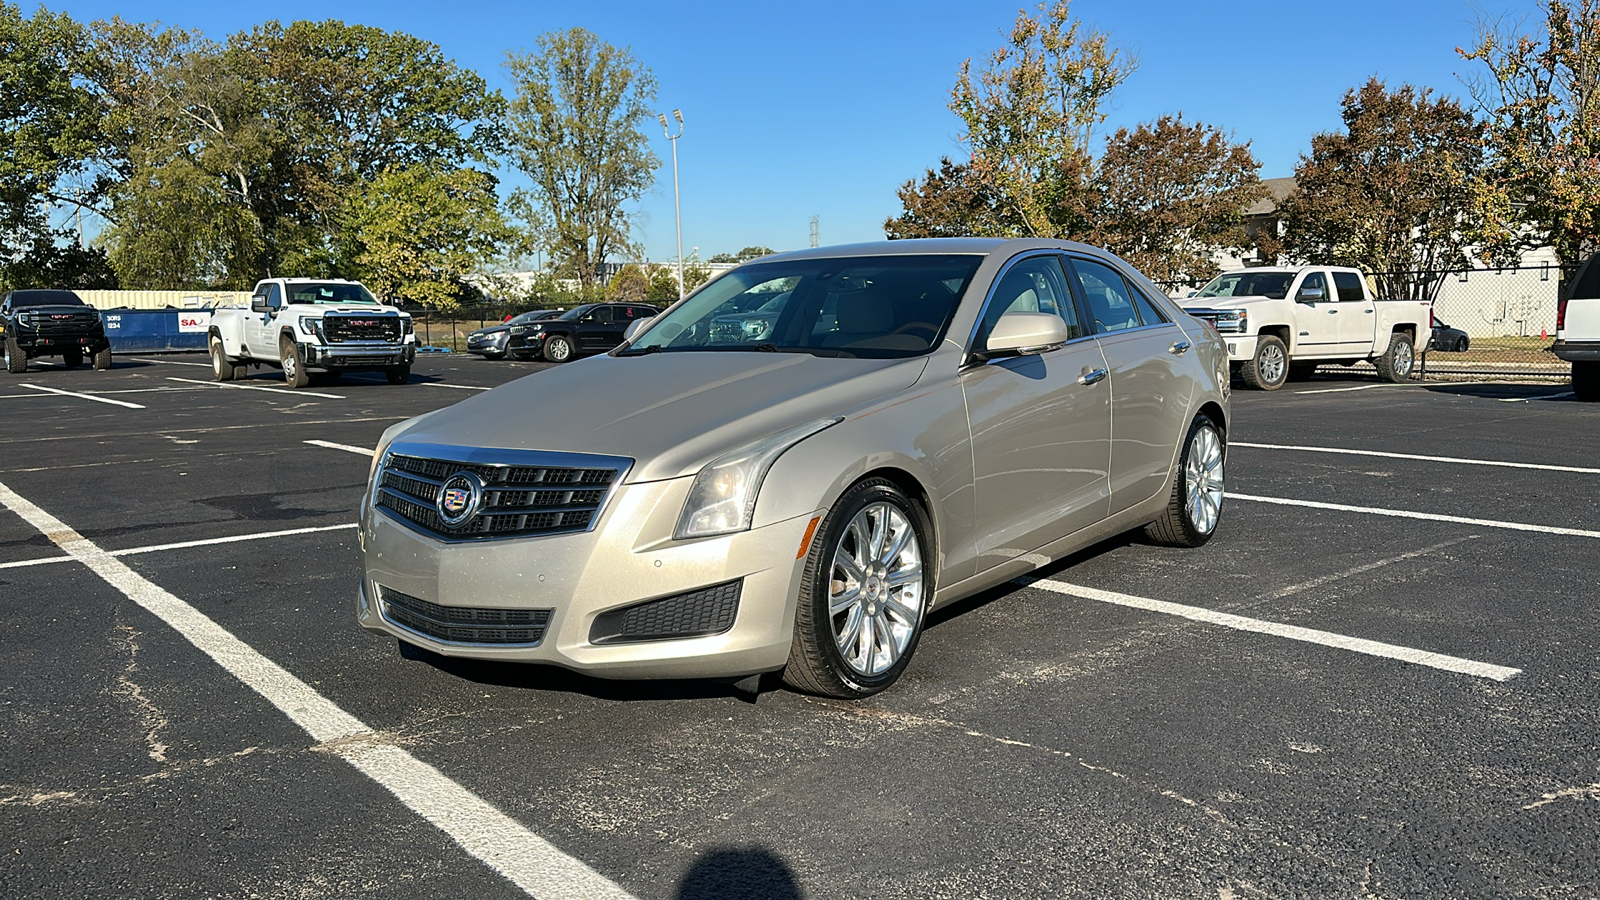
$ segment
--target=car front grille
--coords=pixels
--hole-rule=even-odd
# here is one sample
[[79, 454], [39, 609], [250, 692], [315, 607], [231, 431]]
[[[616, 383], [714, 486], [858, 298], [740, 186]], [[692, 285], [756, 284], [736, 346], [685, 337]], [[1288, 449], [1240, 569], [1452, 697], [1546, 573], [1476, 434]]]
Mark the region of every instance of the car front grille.
[[509, 609], [442, 606], [381, 586], [379, 590], [381, 614], [395, 625], [434, 639], [453, 643], [501, 646], [535, 646], [542, 642], [552, 615], [551, 609]]
[[[618, 460], [616, 466], [560, 465], [563, 461], [592, 462], [595, 456], [573, 461], [571, 454], [539, 453], [543, 465], [467, 463], [390, 451], [380, 470], [376, 505], [421, 531], [448, 540], [473, 540], [547, 535], [585, 531], [592, 527], [612, 486], [618, 482], [628, 460]], [[445, 523], [435, 504], [446, 480], [459, 473], [471, 473], [483, 482], [482, 501], [477, 514], [454, 528]]]
[[99, 320], [94, 312], [51, 313], [37, 313], [21, 317], [19, 324], [40, 334], [78, 334], [95, 329], [99, 324]]
[[650, 601], [610, 611], [597, 616], [591, 628], [590, 642], [597, 644], [621, 643], [663, 640], [720, 634], [733, 627], [742, 591], [742, 579]]
[[399, 317], [393, 315], [373, 316], [351, 315], [330, 315], [322, 318], [324, 335], [330, 344], [364, 341], [400, 342], [402, 335], [402, 325]]

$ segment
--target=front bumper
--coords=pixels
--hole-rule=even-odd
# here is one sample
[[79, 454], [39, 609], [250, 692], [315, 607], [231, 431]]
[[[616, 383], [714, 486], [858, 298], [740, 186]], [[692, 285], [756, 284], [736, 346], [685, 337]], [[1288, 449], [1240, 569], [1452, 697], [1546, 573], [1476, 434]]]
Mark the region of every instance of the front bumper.
[[1230, 362], [1241, 362], [1253, 359], [1256, 352], [1258, 340], [1256, 335], [1222, 333], [1221, 336], [1226, 346]]
[[[93, 355], [110, 347], [109, 341], [102, 330], [78, 334], [41, 333], [35, 330], [18, 328], [10, 332], [10, 337], [14, 338], [19, 347], [30, 356], [49, 354], [58, 354], [66, 350], [75, 349], [87, 355]], [[0, 336], [6, 332], [0, 328]]]
[[546, 335], [542, 332], [534, 332], [522, 335], [510, 335], [504, 349], [509, 353], [521, 353], [538, 354], [542, 352], [543, 341]]
[[466, 346], [467, 352], [489, 355], [494, 354], [502, 354], [506, 352], [509, 335], [501, 331], [501, 333], [489, 336], [469, 336]]
[[[803, 561], [796, 556], [812, 515], [804, 515], [737, 534], [693, 541], [673, 541], [669, 537], [693, 478], [623, 486], [611, 497], [592, 531], [547, 536], [450, 543], [420, 533], [386, 512], [365, 505], [362, 524], [363, 577], [357, 600], [358, 621], [363, 627], [448, 656], [551, 664], [597, 676], [623, 678], [688, 678], [741, 676], [780, 668], [787, 662]], [[740, 582], [740, 595], [732, 626], [719, 634], [621, 643], [595, 643], [595, 620], [606, 612], [731, 582]], [[379, 593], [383, 588], [450, 609], [549, 610], [548, 623], [538, 644], [510, 646], [442, 640], [401, 625], [385, 614]]]
[[1600, 362], [1600, 341], [1590, 341], [1576, 342], [1557, 339], [1551, 347], [1551, 351], [1557, 358], [1571, 362]]
[[411, 343], [394, 344], [374, 342], [370, 343], [351, 343], [332, 345], [301, 344], [302, 358], [307, 367], [344, 370], [381, 369], [412, 365], [415, 355], [415, 345]]

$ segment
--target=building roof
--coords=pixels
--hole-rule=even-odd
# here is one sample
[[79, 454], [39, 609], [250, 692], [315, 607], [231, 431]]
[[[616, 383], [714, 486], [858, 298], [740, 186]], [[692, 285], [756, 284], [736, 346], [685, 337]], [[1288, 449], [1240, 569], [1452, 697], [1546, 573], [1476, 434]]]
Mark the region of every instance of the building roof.
[[1279, 206], [1297, 188], [1297, 180], [1292, 177], [1267, 179], [1261, 182], [1270, 191], [1268, 196], [1252, 204], [1246, 211], [1246, 216], [1266, 216], [1276, 212]]

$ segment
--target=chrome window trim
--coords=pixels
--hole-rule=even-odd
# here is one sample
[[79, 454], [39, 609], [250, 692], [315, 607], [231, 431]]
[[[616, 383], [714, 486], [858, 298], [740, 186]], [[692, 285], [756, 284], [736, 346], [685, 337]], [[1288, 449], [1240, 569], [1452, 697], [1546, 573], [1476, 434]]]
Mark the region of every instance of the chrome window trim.
[[[632, 458], [572, 452], [473, 447], [416, 442], [396, 441], [387, 447], [375, 473], [372, 510], [428, 539], [448, 544], [467, 544], [500, 540], [531, 540], [594, 532], [612, 500], [627, 478], [635, 462]], [[426, 529], [377, 502], [378, 495], [389, 491], [381, 485], [393, 455], [416, 457], [466, 466], [484, 466], [498, 468], [565, 468], [614, 469], [617, 473], [597, 505], [588, 527], [545, 534], [520, 535], [488, 534], [448, 537]]]

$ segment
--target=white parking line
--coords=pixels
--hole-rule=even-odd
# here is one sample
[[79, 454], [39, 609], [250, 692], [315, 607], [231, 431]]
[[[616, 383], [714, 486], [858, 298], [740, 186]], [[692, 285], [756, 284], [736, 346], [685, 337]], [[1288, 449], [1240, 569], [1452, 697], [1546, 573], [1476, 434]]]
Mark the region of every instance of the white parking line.
[[1404, 385], [1390, 384], [1371, 384], [1350, 387], [1332, 388], [1300, 391], [1290, 392], [1296, 395], [1303, 395], [1316, 394], [1359, 391], [1384, 388], [1390, 388], [1405, 387]]
[[437, 382], [421, 382], [421, 384], [435, 387], [466, 390], [485, 391], [492, 390], [492, 387], [452, 384]]
[[1501, 529], [1593, 538], [1600, 538], [1600, 531], [1465, 517], [1410, 511], [1356, 506], [1295, 499], [1266, 497], [1241, 494], [1229, 492], [1226, 499], [1290, 506], [1402, 518], [1453, 523]]
[[1521, 670], [1432, 652], [1285, 624], [1234, 615], [1197, 607], [1106, 591], [1048, 579], [1022, 578], [1019, 582], [1061, 594], [1176, 616], [1238, 630], [1271, 635], [1377, 657], [1393, 659], [1446, 671], [1502, 682], [1521, 674]]
[[346, 400], [345, 396], [286, 388], [272, 388], [261, 386], [207, 381], [169, 376], [167, 380], [203, 385], [210, 387], [252, 390], [284, 394], [294, 396], [304, 396]]
[[303, 443], [316, 446], [345, 451], [370, 457], [374, 453], [371, 449], [319, 440], [307, 440]]
[[538, 897], [630, 898], [630, 894], [580, 861], [564, 853], [459, 784], [397, 746], [189, 604], [139, 574], [38, 507], [0, 483], [0, 502], [46, 535], [64, 551], [136, 603], [158, 617], [306, 731], [325, 750], [336, 754], [395, 795], [401, 802], [449, 835], [457, 844], [529, 894]]
[[1442, 463], [1555, 471], [1588, 474], [1600, 474], [1600, 468], [1583, 467], [1450, 457], [1446, 457], [1379, 451], [1326, 447], [1270, 444], [1230, 441], [1230, 447], [1241, 447], [1250, 448], [1403, 459]]
[[28, 383], [22, 383], [21, 387], [33, 390], [94, 401], [134, 409], [142, 409], [147, 408], [139, 404], [83, 393], [68, 391], [50, 387]]
[[1566, 391], [1566, 392], [1528, 397], [1497, 398], [1499, 402], [1523, 402], [1539, 400], [1552, 400], [1576, 395], [1573, 391]]
[[[289, 536], [354, 529], [358, 527], [357, 522], [332, 526], [312, 527], [249, 534], [123, 549], [108, 552], [113, 558], [204, 546], [243, 542]], [[0, 563], [0, 569], [31, 567], [72, 561], [74, 557], [64, 556]]]
[[193, 366], [211, 368], [211, 363], [204, 363], [162, 359], [144, 358], [138, 358], [130, 357], [130, 359], [147, 363]]

